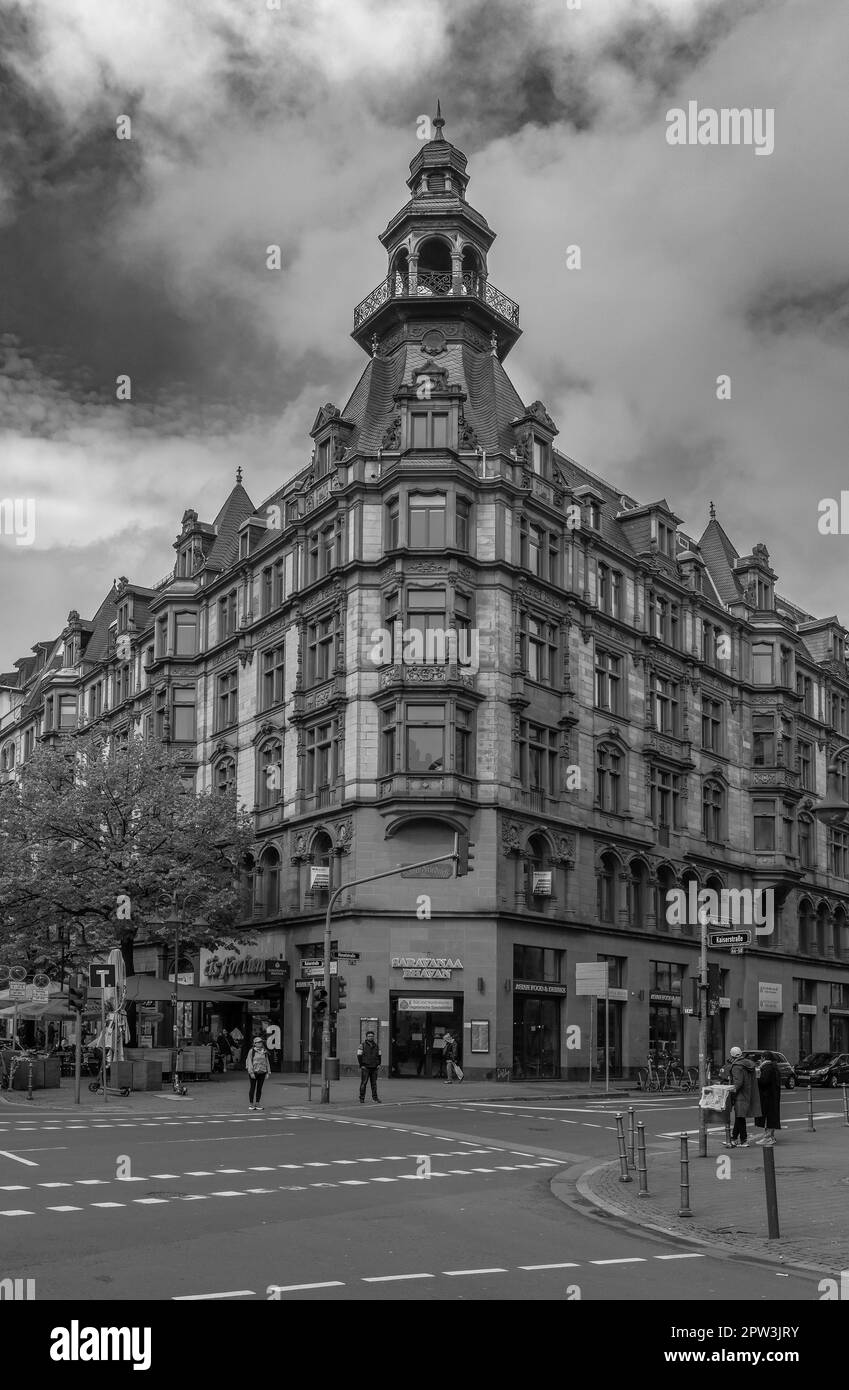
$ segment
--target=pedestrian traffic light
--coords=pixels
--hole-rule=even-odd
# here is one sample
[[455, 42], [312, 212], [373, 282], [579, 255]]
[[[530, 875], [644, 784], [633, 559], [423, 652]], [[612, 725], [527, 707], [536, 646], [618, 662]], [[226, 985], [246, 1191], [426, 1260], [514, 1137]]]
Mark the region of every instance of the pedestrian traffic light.
[[469, 865], [474, 858], [474, 845], [470, 842], [467, 832], [459, 832], [455, 837], [455, 851], [457, 855], [455, 862], [455, 877], [464, 876], [474, 871]]
[[330, 1009], [331, 1013], [337, 1013], [338, 1011], [346, 1008], [346, 982], [344, 978], [337, 975], [331, 975], [330, 986]]
[[84, 1009], [86, 1001], [86, 993], [84, 984], [81, 976], [77, 975], [69, 976], [69, 1005], [70, 1009], [80, 1012]]
[[313, 986], [313, 1016], [314, 1020], [322, 1021], [328, 1009], [328, 991], [322, 986]]

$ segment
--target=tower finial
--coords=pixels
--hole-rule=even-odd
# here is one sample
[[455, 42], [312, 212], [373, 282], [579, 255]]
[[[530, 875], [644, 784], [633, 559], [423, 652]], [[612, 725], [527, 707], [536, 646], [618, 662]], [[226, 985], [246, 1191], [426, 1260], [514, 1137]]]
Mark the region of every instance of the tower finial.
[[237, 466], [236, 475], [236, 484], [241, 486], [242, 482], [242, 470], [241, 466]]
[[436, 133], [433, 138], [436, 140], [444, 140], [443, 129], [445, 122], [441, 114], [441, 106], [438, 98], [437, 105], [437, 114], [433, 122]]
[[714, 503], [711, 499], [710, 506], [710, 519], [714, 521], [716, 515]]

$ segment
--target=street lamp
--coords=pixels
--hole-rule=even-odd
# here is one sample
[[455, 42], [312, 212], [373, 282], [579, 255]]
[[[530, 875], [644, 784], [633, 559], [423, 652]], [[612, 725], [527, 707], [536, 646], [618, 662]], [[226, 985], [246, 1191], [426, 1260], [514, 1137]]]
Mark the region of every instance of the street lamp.
[[826, 795], [812, 810], [812, 815], [830, 827], [845, 827], [849, 822], [849, 802], [841, 796], [838, 778], [838, 766], [840, 758], [849, 748], [849, 738], [840, 738], [838, 747], [833, 751], [827, 765], [827, 788]]

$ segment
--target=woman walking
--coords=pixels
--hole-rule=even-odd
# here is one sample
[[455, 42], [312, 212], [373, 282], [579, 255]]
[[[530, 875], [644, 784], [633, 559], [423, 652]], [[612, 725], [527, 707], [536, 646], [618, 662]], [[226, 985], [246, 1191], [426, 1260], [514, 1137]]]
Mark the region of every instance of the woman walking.
[[730, 1144], [726, 1143], [726, 1147], [748, 1147], [748, 1139], [746, 1121], [747, 1117], [757, 1117], [761, 1112], [760, 1098], [756, 1080], [754, 1063], [742, 1054], [740, 1047], [732, 1047], [729, 1054], [730, 1082], [734, 1089], [733, 1102], [735, 1121]]
[[269, 1061], [264, 1039], [255, 1036], [246, 1060], [247, 1071], [250, 1080], [249, 1101], [249, 1109], [257, 1111], [264, 1109], [260, 1103], [264, 1082], [269, 1070]]
[[758, 1070], [757, 1082], [763, 1115], [755, 1119], [756, 1126], [765, 1130], [764, 1135], [755, 1142], [766, 1146], [773, 1146], [775, 1142], [775, 1130], [780, 1128], [781, 1079], [777, 1064], [768, 1058], [764, 1058]]

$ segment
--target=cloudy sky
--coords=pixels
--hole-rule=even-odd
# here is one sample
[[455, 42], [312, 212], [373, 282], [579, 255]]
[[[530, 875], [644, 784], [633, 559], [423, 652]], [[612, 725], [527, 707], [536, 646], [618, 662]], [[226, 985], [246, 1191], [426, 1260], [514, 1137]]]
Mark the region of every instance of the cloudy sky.
[[[115, 575], [153, 584], [174, 562], [170, 546], [186, 506], [211, 520], [241, 467], [255, 502], [308, 460], [312, 417], [325, 400], [342, 406], [366, 359], [349, 338], [352, 308], [386, 273], [377, 234], [404, 201], [418, 118], [441, 98], [447, 136], [469, 156], [470, 197], [499, 235], [489, 259], [492, 281], [520, 302], [524, 335], [507, 364], [522, 397], [546, 402], [567, 453], [642, 501], [666, 495], [688, 531], [701, 534], [710, 497], [739, 551], [765, 540], [785, 595], [816, 612], [849, 618], [848, 537], [818, 535], [817, 502], [849, 486], [849, 275], [846, 53], [849, 49], [849, 6], [832, 0], [580, 0], [428, 0], [220, 0], [0, 0], [4, 115], [0, 137], [0, 498], [36, 499], [35, 544], [0, 533], [0, 670], [61, 629], [70, 606], [90, 617]], [[752, 148], [669, 146], [665, 113], [694, 99], [702, 106], [774, 109], [775, 152], [758, 157]], [[266, 270], [265, 247], [282, 246], [282, 271]], [[132, 402], [115, 400], [117, 375], [132, 378]], [[731, 374], [731, 401], [716, 400], [716, 376]], [[581, 271], [566, 268], [566, 247], [581, 246]], [[130, 116], [131, 140], [116, 139], [118, 117]]]

